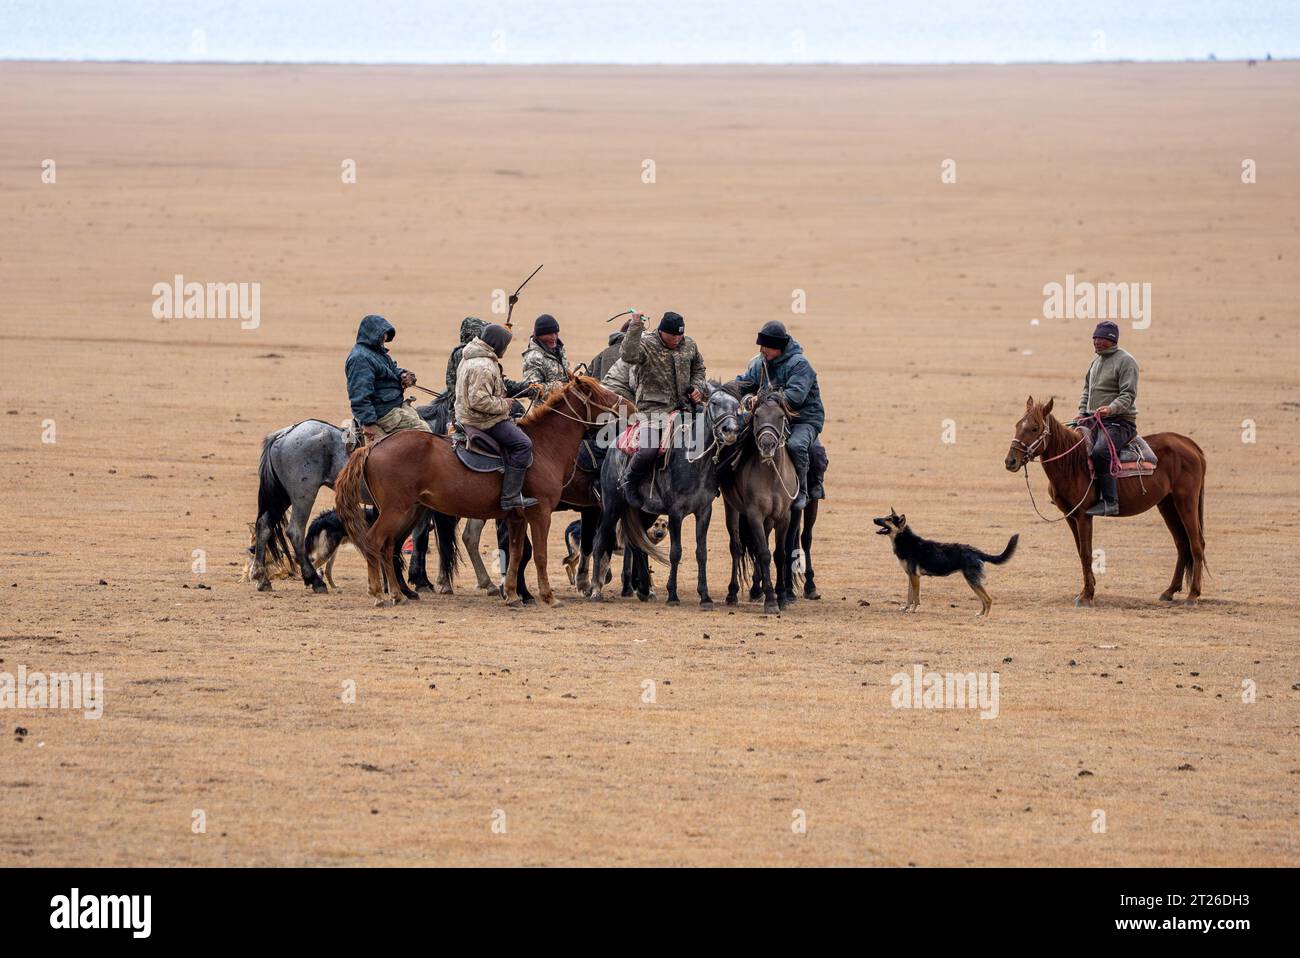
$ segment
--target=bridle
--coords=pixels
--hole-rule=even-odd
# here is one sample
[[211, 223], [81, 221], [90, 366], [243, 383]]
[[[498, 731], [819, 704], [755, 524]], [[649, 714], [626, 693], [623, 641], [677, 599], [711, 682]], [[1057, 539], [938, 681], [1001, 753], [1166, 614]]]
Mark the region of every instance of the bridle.
[[569, 412], [559, 409], [559, 402], [551, 406], [550, 410], [565, 418], [591, 428], [599, 427], [601, 423], [591, 419], [593, 407], [600, 412], [610, 413], [617, 416], [625, 401], [621, 396], [616, 405], [605, 405], [597, 401], [584, 389], [582, 416], [569, 414], [577, 412], [571, 404], [571, 396], [573, 391], [581, 382], [575, 379], [570, 385], [566, 387], [561, 401]]
[[[1075, 506], [1062, 516], [1054, 518], [1045, 517], [1037, 506], [1028, 477], [1028, 467], [1040, 454], [1050, 434], [1046, 419], [1042, 433], [1032, 443], [1026, 444], [1017, 437], [1013, 438], [1011, 447], [1023, 453], [1023, 471], [1027, 489], [1033, 506], [1040, 519], [1049, 522], [1061, 521], [1070, 518], [1088, 500], [1095, 482], [1095, 477], [1091, 479], [1082, 499]], [[1046, 464], [1063, 458], [1071, 453], [1087, 440], [1086, 432], [1079, 440], [1062, 453], [1040, 460], [1040, 464]], [[1101, 417], [1098, 413], [1088, 418], [1095, 418], [1100, 426]]]
[[[737, 441], [742, 433], [739, 404], [736, 409], [715, 420], [710, 412], [714, 399], [719, 393], [726, 394], [723, 390], [715, 389], [705, 402], [705, 412], [709, 419], [710, 432], [712, 437], [711, 441], [694, 459], [688, 454], [685, 459], [689, 463], [698, 462], [710, 453], [714, 451], [713, 460], [716, 466], [719, 462], [726, 447], [738, 445]], [[728, 423], [734, 423], [733, 430], [736, 438], [729, 442], [725, 442], [721, 434]]]
[[[754, 443], [762, 462], [768, 465], [772, 468], [783, 491], [791, 501], [798, 497], [799, 488], [797, 480], [793, 494], [787, 487], [776, 461], [777, 454], [786, 452], [786, 445], [790, 432], [787, 410], [785, 403], [778, 399], [771, 400], [783, 413], [779, 424], [768, 422], [754, 428]], [[774, 436], [776, 441], [771, 453], [764, 453], [760, 439], [766, 436]], [[761, 403], [769, 400], [760, 400]]]

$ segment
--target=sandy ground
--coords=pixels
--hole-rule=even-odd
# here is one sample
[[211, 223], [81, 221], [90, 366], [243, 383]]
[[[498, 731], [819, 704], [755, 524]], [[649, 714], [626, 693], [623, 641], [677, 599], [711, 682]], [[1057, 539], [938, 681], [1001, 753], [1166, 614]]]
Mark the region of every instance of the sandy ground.
[[[1296, 864], [1300, 859], [1300, 671], [1295, 644], [1300, 215], [1300, 66], [1289, 63], [889, 69], [491, 69], [40, 65], [0, 63], [0, 284], [4, 290], [0, 526], [0, 668], [103, 673], [105, 715], [30, 710], [0, 715], [0, 864]], [[753, 331], [766, 319], [786, 319], [821, 373], [832, 467], [814, 558], [824, 598], [769, 620], [753, 606], [709, 612], [624, 600], [593, 607], [564, 586], [562, 608], [507, 610], [471, 588], [395, 610], [372, 608], [356, 554], [339, 559], [340, 594], [313, 596], [287, 581], [266, 595], [237, 580], [255, 502], [257, 448], [264, 433], [302, 418], [346, 415], [341, 365], [364, 312], [394, 320], [396, 358], [436, 386], [462, 315], [490, 315], [493, 289], [514, 286], [543, 262], [516, 315], [557, 314], [573, 358], [593, 356], [609, 330], [599, 320], [629, 305], [682, 311], [714, 374], [734, 375], [754, 352]], [[1073, 608], [1080, 573], [1067, 528], [1040, 522], [1001, 460], [1028, 393], [1072, 404], [1089, 357], [1090, 320], [1043, 320], [1043, 284], [1078, 279], [1152, 283], [1152, 325], [1122, 340], [1142, 361], [1142, 426], [1190, 434], [1209, 455], [1207, 600], [1198, 609], [1156, 602], [1172, 571], [1174, 547], [1156, 512], [1098, 528], [1106, 559], [1096, 610]], [[926, 580], [920, 614], [897, 613], [906, 582], [868, 520], [894, 504], [924, 534], [996, 549], [1019, 530], [1020, 554], [990, 575], [992, 622], [959, 580]], [[1000, 714], [891, 708], [891, 675], [919, 663], [940, 671], [1000, 673]], [[151, 287], [181, 272], [188, 280], [261, 283], [261, 326], [220, 319], [154, 319]], [[726, 589], [721, 512], [711, 532], [715, 599]], [[1241, 183], [1242, 160], [1257, 161], [1258, 183]], [[807, 314], [791, 314], [793, 290], [806, 291]], [[344, 160], [357, 161], [357, 183], [340, 182]], [[56, 183], [41, 183], [42, 160], [56, 161]]]

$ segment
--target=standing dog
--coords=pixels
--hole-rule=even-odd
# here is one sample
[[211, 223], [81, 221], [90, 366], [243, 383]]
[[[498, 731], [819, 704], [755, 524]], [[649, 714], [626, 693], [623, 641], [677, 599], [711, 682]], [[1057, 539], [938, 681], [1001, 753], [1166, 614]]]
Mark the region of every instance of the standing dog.
[[908, 527], [906, 517], [898, 514], [891, 508], [890, 515], [872, 520], [879, 527], [877, 534], [890, 536], [895, 555], [909, 579], [908, 598], [901, 611], [915, 611], [919, 606], [920, 576], [943, 576], [960, 571], [983, 605], [977, 616], [988, 616], [993, 600], [984, 588], [985, 573], [984, 563], [1002, 564], [1013, 556], [1018, 542], [1018, 533], [1011, 536], [1005, 550], [999, 555], [990, 555], [968, 545], [956, 543], [939, 543], [920, 537]]

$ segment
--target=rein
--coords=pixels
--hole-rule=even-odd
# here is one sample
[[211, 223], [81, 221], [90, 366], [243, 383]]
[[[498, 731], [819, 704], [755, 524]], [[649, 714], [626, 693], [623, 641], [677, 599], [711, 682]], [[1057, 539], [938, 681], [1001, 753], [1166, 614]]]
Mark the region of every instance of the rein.
[[[1040, 445], [1044, 445], [1050, 433], [1046, 430], [1032, 443], [1027, 445], [1014, 437], [1011, 445], [1025, 453], [1024, 476], [1028, 493], [1035, 511], [1041, 520], [1048, 522], [1056, 522], [1070, 518], [1088, 500], [1095, 482], [1095, 477], [1091, 479], [1082, 499], [1064, 515], [1054, 518], [1045, 517], [1037, 505], [1028, 476], [1028, 466], [1038, 455], [1037, 449]], [[1084, 434], [1064, 452], [1057, 455], [1039, 460], [1040, 464], [1056, 461], [1068, 455], [1086, 441], [1088, 435]], [[1101, 418], [1099, 414], [1093, 414], [1098, 423], [1098, 428], [1101, 428]], [[1114, 448], [1112, 443], [1112, 453]]]

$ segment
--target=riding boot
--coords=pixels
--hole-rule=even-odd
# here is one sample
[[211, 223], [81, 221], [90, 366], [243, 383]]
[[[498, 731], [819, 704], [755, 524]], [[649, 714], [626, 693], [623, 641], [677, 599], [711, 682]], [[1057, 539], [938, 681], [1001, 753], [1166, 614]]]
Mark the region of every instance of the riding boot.
[[807, 506], [809, 486], [808, 485], [809, 480], [806, 469], [799, 471], [799, 480], [798, 493], [791, 506], [792, 510], [802, 510]]
[[525, 468], [506, 466], [502, 482], [502, 490], [499, 504], [502, 510], [525, 509], [537, 504], [538, 499], [522, 496], [522, 488], [527, 470]]
[[634, 457], [629, 463], [622, 480], [622, 489], [624, 497], [628, 504], [634, 508], [641, 509], [645, 506], [640, 487], [642, 482], [653, 467], [654, 459], [647, 459], [640, 461]]
[[1112, 517], [1119, 515], [1117, 481], [1115, 477], [1110, 475], [1108, 463], [1106, 467], [1096, 467], [1100, 498], [1097, 503], [1085, 510], [1086, 514], [1093, 516]]

